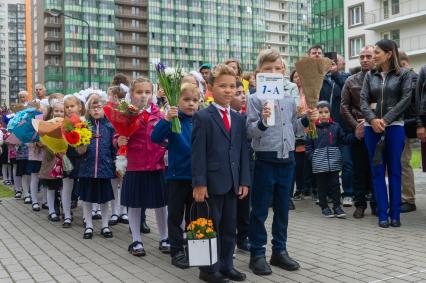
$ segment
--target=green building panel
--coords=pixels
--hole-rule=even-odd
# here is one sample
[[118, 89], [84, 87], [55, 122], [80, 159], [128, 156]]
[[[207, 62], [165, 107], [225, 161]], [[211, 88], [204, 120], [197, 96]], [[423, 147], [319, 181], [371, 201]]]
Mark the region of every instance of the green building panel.
[[254, 70], [256, 57], [263, 45], [265, 37], [264, 8], [264, 0], [259, 1], [249, 0], [232, 1], [208, 0], [190, 0], [170, 1], [163, 0], [159, 1], [149, 1], [148, 8], [149, 22], [149, 60], [150, 78], [156, 80], [155, 63], [161, 62], [168, 66], [181, 66], [187, 70], [197, 70], [202, 63], [210, 63], [215, 64], [220, 63], [229, 58], [235, 58], [241, 61], [244, 70]]
[[344, 35], [343, 0], [312, 0], [312, 44], [318, 44], [322, 46], [325, 52], [337, 52], [343, 56], [344, 56]]

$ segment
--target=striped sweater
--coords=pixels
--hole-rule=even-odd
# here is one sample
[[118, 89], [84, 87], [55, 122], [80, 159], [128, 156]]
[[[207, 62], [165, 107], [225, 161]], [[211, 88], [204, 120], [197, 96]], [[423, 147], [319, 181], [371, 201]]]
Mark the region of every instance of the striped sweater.
[[330, 119], [328, 123], [318, 123], [316, 125], [318, 137], [317, 139], [311, 139], [307, 138], [306, 143], [306, 153], [309, 159], [312, 163], [312, 167], [313, 173], [319, 173], [339, 171], [342, 169], [343, 161], [340, 146], [350, 144], [354, 137], [353, 134], [346, 134], [339, 125], [338, 123], [334, 122]]

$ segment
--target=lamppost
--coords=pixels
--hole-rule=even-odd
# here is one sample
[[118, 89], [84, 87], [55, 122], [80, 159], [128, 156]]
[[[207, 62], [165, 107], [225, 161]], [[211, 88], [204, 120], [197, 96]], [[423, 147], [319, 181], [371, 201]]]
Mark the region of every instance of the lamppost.
[[46, 13], [52, 16], [57, 17], [62, 16], [70, 18], [76, 20], [80, 21], [87, 25], [88, 31], [87, 35], [88, 55], [87, 53], [88, 59], [88, 73], [89, 87], [91, 87], [91, 52], [90, 50], [91, 46], [90, 27], [89, 23], [86, 20], [79, 18], [66, 14], [62, 11], [55, 9], [50, 9], [46, 10]]

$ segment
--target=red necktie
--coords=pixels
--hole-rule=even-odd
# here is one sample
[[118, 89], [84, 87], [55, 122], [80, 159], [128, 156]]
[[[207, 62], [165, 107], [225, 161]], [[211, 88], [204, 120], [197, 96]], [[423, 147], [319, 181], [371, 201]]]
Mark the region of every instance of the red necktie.
[[227, 110], [219, 110], [221, 111], [224, 124], [227, 131], [230, 132], [230, 124], [227, 113]]
[[147, 124], [149, 119], [149, 114], [145, 109], [142, 114], [143, 116], [143, 120], [145, 124]]

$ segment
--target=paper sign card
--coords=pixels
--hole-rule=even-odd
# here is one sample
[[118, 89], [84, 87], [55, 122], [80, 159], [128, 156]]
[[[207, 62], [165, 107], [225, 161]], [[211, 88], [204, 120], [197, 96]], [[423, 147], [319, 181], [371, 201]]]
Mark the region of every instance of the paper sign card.
[[284, 78], [283, 74], [275, 73], [258, 73], [256, 77], [257, 97], [262, 100], [279, 100], [284, 98]]

